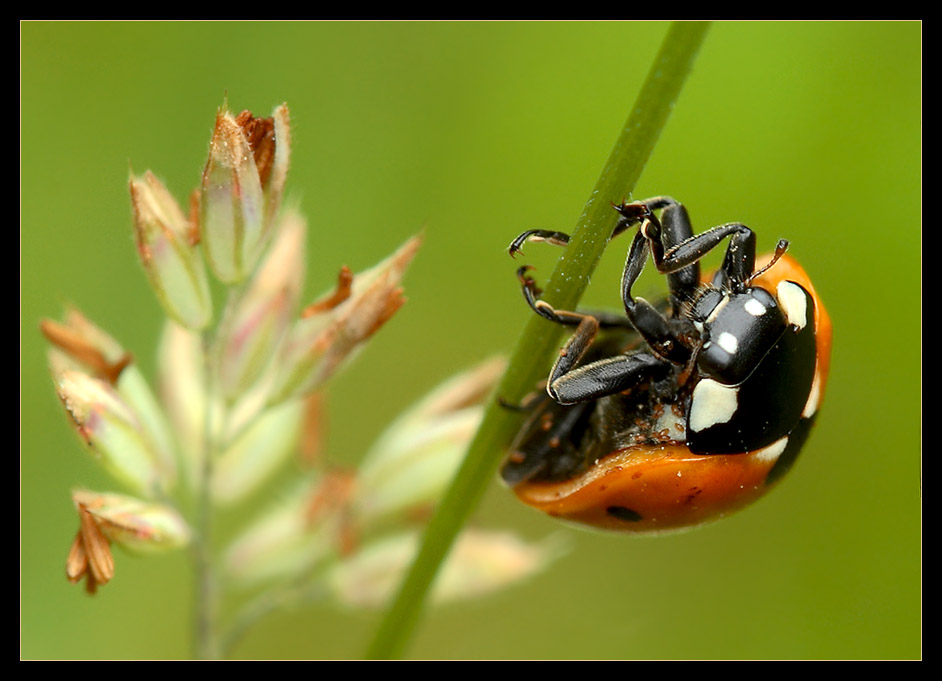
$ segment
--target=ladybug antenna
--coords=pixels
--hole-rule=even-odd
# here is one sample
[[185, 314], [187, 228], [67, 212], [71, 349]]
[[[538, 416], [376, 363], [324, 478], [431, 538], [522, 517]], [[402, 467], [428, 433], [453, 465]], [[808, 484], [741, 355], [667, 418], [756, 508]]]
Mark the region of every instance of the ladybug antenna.
[[785, 253], [789, 245], [788, 239], [780, 239], [777, 244], [773, 256], [768, 264], [752, 273], [745, 283], [747, 287], [751, 285], [754, 280], [770, 269]]

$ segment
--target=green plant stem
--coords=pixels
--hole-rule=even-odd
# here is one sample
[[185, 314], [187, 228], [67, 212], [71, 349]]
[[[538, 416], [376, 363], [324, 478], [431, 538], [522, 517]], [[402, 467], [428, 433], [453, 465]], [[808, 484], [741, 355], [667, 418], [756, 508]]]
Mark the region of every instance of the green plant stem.
[[[702, 22], [676, 22], [670, 26], [636, 102], [572, 234], [571, 240], [544, 288], [543, 298], [558, 309], [574, 309], [581, 296], [614, 228], [617, 215], [610, 203], [630, 195], [668, 118], [709, 26]], [[416, 627], [429, 589], [456, 536], [492, 479], [520, 420], [519, 414], [502, 407], [493, 399], [460, 469], [426, 529], [419, 552], [378, 629], [366, 655], [372, 659], [389, 659], [401, 656]], [[512, 354], [507, 371], [498, 389], [498, 395], [510, 401], [519, 401], [545, 374], [552, 354], [558, 347], [563, 328], [533, 314]]]
[[292, 609], [324, 601], [329, 595], [322, 580], [323, 575], [318, 574], [315, 579], [309, 579], [308, 576], [294, 582], [280, 584], [262, 593], [244, 605], [235, 616], [231, 625], [220, 634], [218, 649], [221, 656], [225, 657], [230, 653], [248, 631], [261, 620], [273, 613], [287, 609]]
[[212, 420], [212, 372], [211, 349], [213, 344], [211, 334], [207, 332], [203, 334], [202, 345], [206, 394], [207, 399], [203, 427], [203, 448], [199, 479], [197, 483], [196, 525], [197, 532], [193, 548], [195, 577], [194, 596], [194, 654], [199, 659], [215, 659], [217, 655], [214, 621], [216, 601], [216, 586], [213, 572], [212, 549], [212, 499], [211, 495], [212, 465], [214, 454]]
[[[231, 405], [225, 404], [218, 424], [213, 423], [214, 407], [217, 397], [218, 383], [218, 367], [215, 359], [218, 334], [231, 317], [249, 285], [251, 277], [228, 287], [226, 304], [216, 330], [204, 330], [201, 337], [202, 349], [203, 373], [206, 407], [203, 416], [203, 448], [197, 486], [195, 516], [196, 537], [193, 548], [194, 575], [195, 579], [193, 637], [194, 654], [199, 659], [217, 659], [222, 651], [216, 618], [220, 592], [213, 549], [213, 510], [212, 486], [214, 463], [217, 455], [239, 435], [225, 436], [230, 430]], [[252, 419], [243, 425], [243, 429], [251, 427]]]

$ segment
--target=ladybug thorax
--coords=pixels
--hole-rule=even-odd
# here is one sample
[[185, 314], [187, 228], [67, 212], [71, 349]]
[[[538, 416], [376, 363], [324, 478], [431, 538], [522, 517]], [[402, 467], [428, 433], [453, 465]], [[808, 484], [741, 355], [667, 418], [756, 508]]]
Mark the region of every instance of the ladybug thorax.
[[700, 343], [696, 357], [697, 368], [701, 378], [707, 378], [727, 386], [739, 385], [747, 379], [787, 329], [786, 318], [775, 297], [764, 288], [747, 288], [739, 294], [712, 288], [699, 298], [689, 314], [700, 333]]
[[745, 288], [741, 291], [715, 290], [702, 295], [688, 313], [699, 330], [700, 340], [696, 352], [693, 388], [686, 409], [686, 442], [691, 451], [702, 454], [736, 453], [754, 451], [776, 443], [780, 445], [797, 424], [811, 395], [816, 363], [815, 357], [814, 302], [808, 291], [793, 281], [783, 280], [777, 283], [774, 294], [762, 287]]

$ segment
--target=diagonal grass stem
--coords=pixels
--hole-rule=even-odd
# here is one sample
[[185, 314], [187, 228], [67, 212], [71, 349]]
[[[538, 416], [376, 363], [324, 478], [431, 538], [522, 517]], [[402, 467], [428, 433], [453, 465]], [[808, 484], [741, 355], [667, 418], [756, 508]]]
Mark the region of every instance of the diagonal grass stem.
[[[703, 22], [675, 22], [670, 26], [637, 99], [577, 223], [568, 246], [544, 288], [543, 299], [558, 309], [574, 309], [584, 290], [614, 228], [617, 216], [610, 203], [630, 195], [670, 114], [710, 25]], [[425, 531], [421, 548], [377, 631], [366, 655], [372, 659], [400, 658], [416, 629], [428, 592], [458, 533], [492, 480], [508, 444], [520, 423], [520, 415], [499, 405], [495, 398], [487, 408], [481, 425], [451, 485]], [[521, 399], [544, 376], [553, 352], [557, 349], [563, 329], [533, 314], [513, 351], [506, 373], [498, 389], [498, 395], [512, 401]]]

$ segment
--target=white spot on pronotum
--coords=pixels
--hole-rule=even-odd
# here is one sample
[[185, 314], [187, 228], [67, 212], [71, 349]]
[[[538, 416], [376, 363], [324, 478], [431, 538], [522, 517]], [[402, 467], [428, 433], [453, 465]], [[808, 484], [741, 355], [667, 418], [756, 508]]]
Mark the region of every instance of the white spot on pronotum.
[[732, 355], [736, 353], [738, 346], [738, 341], [736, 337], [727, 332], [722, 332], [717, 339], [717, 344], [725, 351], [729, 354]]
[[691, 430], [698, 432], [719, 423], [726, 423], [732, 418], [738, 406], [738, 388], [725, 386], [711, 379], [702, 379], [694, 390], [689, 415], [689, 422]]
[[757, 460], [773, 462], [776, 461], [786, 448], [788, 441], [788, 436], [784, 436], [771, 444], [755, 452], [753, 455]]
[[751, 316], [759, 317], [767, 313], [767, 309], [757, 298], [751, 298], [744, 304], [744, 308]]
[[780, 281], [776, 291], [778, 300], [785, 313], [786, 318], [789, 324], [801, 329], [807, 324], [807, 300], [803, 289], [795, 283], [788, 281]]
[[820, 374], [816, 371], [809, 395], [802, 413], [802, 418], [811, 418], [816, 412], [819, 404], [820, 396], [821, 378]]

